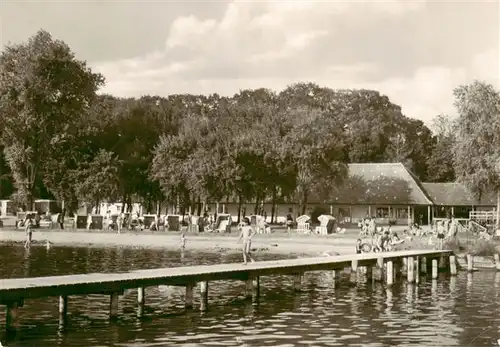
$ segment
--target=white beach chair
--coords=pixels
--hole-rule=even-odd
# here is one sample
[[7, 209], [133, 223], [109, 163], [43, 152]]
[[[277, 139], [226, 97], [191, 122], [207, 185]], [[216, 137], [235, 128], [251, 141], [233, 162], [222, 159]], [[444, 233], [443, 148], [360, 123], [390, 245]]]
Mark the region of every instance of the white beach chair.
[[302, 215], [297, 218], [297, 233], [301, 233], [308, 234], [311, 232], [310, 227], [310, 222], [309, 224], [310, 218], [310, 217], [306, 215]]

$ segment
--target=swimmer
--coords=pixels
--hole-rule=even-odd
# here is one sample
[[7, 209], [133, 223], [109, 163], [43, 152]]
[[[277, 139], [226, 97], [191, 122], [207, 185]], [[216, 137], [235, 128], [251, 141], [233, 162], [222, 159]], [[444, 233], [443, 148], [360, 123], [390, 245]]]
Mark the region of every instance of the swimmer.
[[244, 264], [245, 266], [247, 263], [247, 257], [249, 258], [251, 262], [255, 262], [251, 255], [251, 240], [255, 232], [251, 226], [250, 227], [245, 219], [243, 223], [244, 224], [240, 227], [241, 231], [238, 241], [239, 242], [242, 238], [243, 242], [243, 246], [242, 248]]

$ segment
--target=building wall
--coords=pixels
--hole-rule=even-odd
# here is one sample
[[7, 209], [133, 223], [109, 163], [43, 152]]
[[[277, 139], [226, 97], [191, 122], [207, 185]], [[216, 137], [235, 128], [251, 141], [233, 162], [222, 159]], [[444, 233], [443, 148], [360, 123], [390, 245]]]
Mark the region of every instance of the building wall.
[[[286, 216], [290, 212], [295, 219], [298, 212], [296, 205], [290, 204], [278, 204], [276, 207], [275, 213], [278, 223], [284, 223], [286, 220]], [[237, 222], [238, 212], [238, 207], [239, 207], [237, 203], [220, 203], [218, 213], [227, 213], [231, 215], [233, 220]], [[241, 217], [253, 215], [255, 210], [255, 204], [241, 204], [242, 210]], [[272, 204], [263, 204], [263, 213], [266, 217], [266, 222], [271, 222], [272, 210]], [[208, 204], [207, 207], [207, 214], [213, 214], [217, 212], [217, 204]]]
[[[371, 215], [376, 217], [378, 223], [383, 225], [389, 223], [389, 219], [395, 219], [398, 225], [406, 225], [408, 222], [408, 206], [383, 206], [351, 205], [317, 204], [309, 204], [306, 210], [306, 215], [311, 215], [315, 209], [320, 208], [335, 217], [338, 221], [355, 224], [362, 220], [371, 213]], [[277, 217], [278, 223], [285, 223], [286, 217], [289, 212], [295, 220], [300, 214], [299, 206], [292, 204], [277, 204], [275, 213]], [[237, 221], [238, 213], [238, 203], [219, 203], [219, 213], [227, 213], [231, 215], [234, 221]], [[245, 216], [254, 215], [255, 204], [242, 204], [242, 212], [246, 207], [246, 213], [241, 212], [241, 217]], [[263, 207], [267, 222], [271, 222], [272, 204], [264, 204]], [[211, 204], [206, 206], [209, 214], [213, 214], [217, 211], [216, 204]], [[415, 219], [413, 206], [411, 208], [411, 217]]]

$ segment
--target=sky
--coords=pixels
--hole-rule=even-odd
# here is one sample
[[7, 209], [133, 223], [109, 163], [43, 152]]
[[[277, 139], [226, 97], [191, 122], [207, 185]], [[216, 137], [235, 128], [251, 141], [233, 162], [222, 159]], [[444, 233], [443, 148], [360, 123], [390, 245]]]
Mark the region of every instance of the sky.
[[372, 1], [201, 1], [105, 1], [78, 0], [50, 1], [0, 0], [0, 42], [2, 47], [10, 42], [17, 43], [25, 41], [40, 29], [44, 29], [68, 44], [79, 59], [86, 60], [92, 69], [103, 74], [107, 82], [102, 92], [125, 97], [136, 97], [147, 94], [160, 95], [187, 93], [232, 95], [243, 89], [268, 88], [278, 91], [293, 83], [306, 81], [332, 88], [364, 88], [378, 90], [400, 106], [405, 115], [422, 120], [429, 125], [434, 116], [441, 113], [454, 115], [452, 89], [477, 79], [500, 86], [500, 1], [418, 1], [414, 0]]

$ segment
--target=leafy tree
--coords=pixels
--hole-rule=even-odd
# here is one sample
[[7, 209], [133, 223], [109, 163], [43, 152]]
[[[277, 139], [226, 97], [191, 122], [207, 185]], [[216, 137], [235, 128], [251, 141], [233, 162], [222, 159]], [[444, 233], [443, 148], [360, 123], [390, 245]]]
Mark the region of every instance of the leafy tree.
[[0, 57], [0, 115], [1, 141], [4, 146], [4, 152], [19, 194], [28, 206], [32, 206], [37, 183], [41, 180], [48, 159], [64, 140], [65, 134], [76, 118], [85, 113], [94, 98], [96, 90], [105, 81], [101, 75], [92, 73], [84, 62], [76, 60], [70, 49], [63, 41], [53, 40], [47, 31], [40, 31], [25, 43], [7, 45]]
[[429, 152], [427, 160], [427, 179], [431, 182], [451, 182], [455, 180], [455, 174], [453, 164], [453, 154], [452, 150], [455, 140], [454, 121], [449, 116], [443, 115], [438, 115], [433, 121], [433, 127], [436, 135], [433, 138], [433, 144], [432, 148]]
[[118, 196], [119, 178], [118, 174], [119, 172], [120, 162], [114, 154], [105, 150], [100, 150], [94, 158], [82, 164], [74, 174], [76, 177], [75, 189], [78, 197], [81, 201], [94, 204], [99, 207], [101, 202], [105, 200], [115, 200]]
[[331, 187], [341, 183], [347, 175], [345, 144], [343, 128], [339, 126], [338, 120], [330, 116], [326, 111], [300, 109], [289, 113], [290, 121], [292, 125], [290, 132], [284, 137], [282, 152], [286, 161], [292, 166], [295, 172], [297, 185], [297, 196], [303, 215], [306, 210], [309, 195], [314, 192], [316, 195], [331, 191]]
[[453, 160], [455, 172], [459, 181], [463, 183], [479, 198], [488, 191], [493, 191], [497, 193], [497, 230], [500, 223], [500, 173], [500, 94], [492, 85], [476, 81], [474, 83], [460, 86], [454, 90], [455, 104], [459, 116], [457, 120], [456, 136], [453, 148]]

